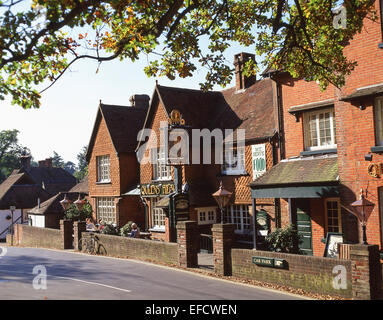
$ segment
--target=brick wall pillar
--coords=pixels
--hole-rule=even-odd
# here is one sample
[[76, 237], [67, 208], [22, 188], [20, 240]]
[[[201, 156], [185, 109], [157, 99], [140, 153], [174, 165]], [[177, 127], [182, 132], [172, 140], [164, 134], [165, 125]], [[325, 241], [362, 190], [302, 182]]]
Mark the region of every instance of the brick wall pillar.
[[197, 222], [193, 221], [182, 221], [177, 223], [176, 227], [177, 229], [178, 256], [178, 260], [179, 266], [184, 267], [193, 268], [198, 266], [198, 233]]
[[86, 222], [84, 221], [75, 221], [73, 225], [73, 231], [74, 235], [73, 242], [74, 250], [77, 251], [81, 251], [81, 244], [80, 244], [82, 232], [85, 232], [86, 230]]
[[366, 245], [358, 244], [356, 245], [350, 245], [350, 258], [352, 265], [352, 294], [354, 300], [364, 300], [377, 299], [381, 293], [382, 278], [379, 251], [378, 245]]
[[60, 229], [62, 236], [62, 249], [72, 249], [73, 247], [73, 237], [72, 239], [73, 231], [73, 222], [70, 220], [60, 220]]
[[213, 249], [214, 269], [215, 273], [222, 275], [231, 275], [232, 271], [231, 252], [232, 245], [234, 241], [234, 236], [235, 224], [214, 224], [212, 229], [213, 241]]

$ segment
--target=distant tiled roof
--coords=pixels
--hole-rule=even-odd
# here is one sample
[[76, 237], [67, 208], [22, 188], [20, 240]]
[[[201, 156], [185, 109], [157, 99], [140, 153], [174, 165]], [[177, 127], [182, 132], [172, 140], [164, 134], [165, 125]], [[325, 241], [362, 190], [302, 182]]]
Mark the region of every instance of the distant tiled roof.
[[26, 172], [33, 179], [35, 184], [42, 186], [46, 191], [52, 195], [56, 194], [59, 192], [67, 191], [76, 185], [77, 181], [75, 177], [68, 172], [62, 168], [52, 167], [21, 167], [23, 168], [14, 171], [14, 173], [21, 173]]
[[282, 161], [273, 167], [268, 171], [250, 184], [251, 187], [258, 188], [275, 185], [292, 185], [303, 184], [326, 183], [334, 183], [338, 182], [338, 170], [337, 157], [319, 157], [317, 158], [313, 158], [296, 160]]
[[142, 129], [147, 109], [146, 108], [125, 106], [109, 105], [100, 103], [96, 119], [90, 141], [88, 147], [86, 158], [89, 161], [92, 150], [95, 140], [98, 127], [103, 116], [116, 152], [121, 153], [125, 153], [134, 152], [137, 145], [137, 133]]
[[0, 209], [8, 209], [12, 205], [19, 209], [26, 209], [34, 207], [37, 203], [38, 199], [44, 201], [49, 198], [50, 194], [46, 191], [42, 189], [40, 185], [36, 184], [30, 176], [26, 173], [12, 173], [0, 186]]
[[[77, 200], [79, 195], [79, 193], [77, 192], [61, 192], [43, 202], [38, 206], [33, 207], [32, 209], [28, 211], [28, 213], [33, 214], [40, 214], [42, 215], [56, 213], [64, 213], [64, 211], [60, 203], [60, 201], [64, 199], [64, 198], [66, 194], [67, 198], [73, 202]], [[80, 193], [83, 196], [85, 195], [81, 193]]]
[[84, 179], [83, 179], [71, 189], [70, 188], [69, 192], [78, 192], [86, 194], [89, 194], [88, 177], [87, 175]]

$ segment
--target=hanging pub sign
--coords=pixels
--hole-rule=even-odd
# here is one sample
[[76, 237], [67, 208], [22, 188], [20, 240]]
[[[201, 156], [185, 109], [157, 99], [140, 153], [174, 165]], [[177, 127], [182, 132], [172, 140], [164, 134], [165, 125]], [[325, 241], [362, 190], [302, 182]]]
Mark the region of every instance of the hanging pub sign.
[[174, 108], [170, 114], [170, 119], [168, 121], [170, 125], [181, 125], [179, 126], [185, 125], [185, 120], [183, 119], [181, 114], [179, 110], [175, 109]]
[[176, 194], [174, 197], [174, 208], [175, 216], [177, 221], [188, 220], [189, 218], [189, 202], [188, 195], [183, 193], [179, 193], [181, 194]]
[[255, 144], [257, 145], [252, 145], [252, 162], [253, 176], [253, 180], [257, 179], [259, 177], [264, 173], [266, 172], [266, 151], [265, 144]]
[[140, 190], [141, 196], [146, 197], [155, 197], [168, 195], [174, 192], [175, 192], [175, 186], [173, 182], [164, 182], [160, 183], [142, 184], [140, 188]]

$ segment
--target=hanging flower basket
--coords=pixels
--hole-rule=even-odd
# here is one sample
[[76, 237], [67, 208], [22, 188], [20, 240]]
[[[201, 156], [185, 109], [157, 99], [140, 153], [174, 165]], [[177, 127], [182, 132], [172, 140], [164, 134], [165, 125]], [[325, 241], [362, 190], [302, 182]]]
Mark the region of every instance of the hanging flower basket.
[[6, 220], [11, 220], [12, 216], [11, 218], [11, 215], [7, 215], [6, 218]]

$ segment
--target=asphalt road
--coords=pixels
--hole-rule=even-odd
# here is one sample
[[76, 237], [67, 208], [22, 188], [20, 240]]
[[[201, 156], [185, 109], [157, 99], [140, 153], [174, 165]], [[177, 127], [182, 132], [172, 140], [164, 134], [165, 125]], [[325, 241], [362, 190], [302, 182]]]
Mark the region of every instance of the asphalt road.
[[[93, 256], [69, 252], [32, 248], [23, 248], [7, 247], [6, 254], [0, 252], [0, 299], [113, 299], [136, 300], [234, 300], [281, 300], [300, 299], [300, 297], [271, 290], [225, 281], [180, 270], [132, 260]], [[40, 272], [45, 269], [47, 278]], [[33, 271], [37, 265], [37, 270]]]

